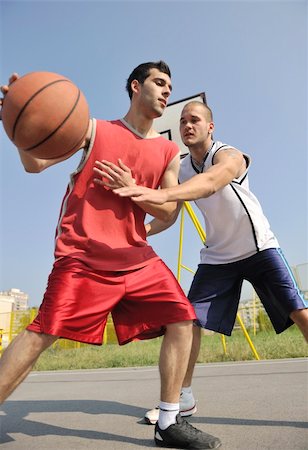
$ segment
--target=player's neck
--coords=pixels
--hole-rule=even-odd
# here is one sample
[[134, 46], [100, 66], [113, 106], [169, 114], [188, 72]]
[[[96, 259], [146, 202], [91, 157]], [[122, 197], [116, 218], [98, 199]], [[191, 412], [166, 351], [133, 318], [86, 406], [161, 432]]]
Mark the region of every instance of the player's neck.
[[130, 125], [130, 127], [137, 131], [139, 135], [140, 135], [144, 138], [150, 138], [157, 137], [160, 135], [152, 128], [153, 122], [153, 120], [148, 118], [141, 114], [139, 114], [130, 110], [128, 112], [123, 119], [126, 123]]
[[212, 147], [213, 143], [212, 139], [207, 139], [207, 140], [189, 147], [189, 151], [194, 161], [195, 161], [200, 164], [205, 160], [206, 155]]

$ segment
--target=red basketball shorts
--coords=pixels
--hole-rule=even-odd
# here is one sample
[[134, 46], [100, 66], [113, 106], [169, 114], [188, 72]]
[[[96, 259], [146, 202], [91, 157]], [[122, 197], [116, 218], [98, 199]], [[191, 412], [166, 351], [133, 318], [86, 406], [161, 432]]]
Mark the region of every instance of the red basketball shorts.
[[121, 345], [134, 340], [153, 338], [164, 334], [166, 324], [196, 319], [193, 308], [172, 273], [161, 260], [155, 260], [141, 269], [124, 272], [117, 272], [95, 271], [78, 260], [71, 258], [63, 258], [56, 262], [50, 275], [45, 295], [37, 316], [27, 329], [35, 332], [48, 334], [82, 342], [101, 345], [108, 315], [111, 311], [118, 340]]

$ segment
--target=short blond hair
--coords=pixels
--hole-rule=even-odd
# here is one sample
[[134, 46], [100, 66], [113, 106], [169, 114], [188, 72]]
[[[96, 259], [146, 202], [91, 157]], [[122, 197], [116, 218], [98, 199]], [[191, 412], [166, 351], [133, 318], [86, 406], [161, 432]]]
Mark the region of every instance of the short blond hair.
[[194, 100], [189, 102], [184, 106], [183, 111], [186, 107], [191, 106], [201, 106], [204, 111], [207, 122], [212, 122], [213, 120], [213, 115], [212, 111], [209, 106], [202, 102]]

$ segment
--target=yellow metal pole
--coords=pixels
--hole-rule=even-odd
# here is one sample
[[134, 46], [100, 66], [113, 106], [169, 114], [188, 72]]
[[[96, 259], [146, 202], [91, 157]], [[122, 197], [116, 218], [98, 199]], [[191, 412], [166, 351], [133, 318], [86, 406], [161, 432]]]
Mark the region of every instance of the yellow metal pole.
[[107, 344], [108, 342], [108, 327], [109, 325], [108, 320], [107, 320], [103, 335], [103, 345]]
[[181, 268], [182, 256], [183, 244], [184, 224], [184, 210], [183, 206], [181, 210], [180, 227], [179, 245], [178, 256], [178, 261], [177, 274], [177, 278], [178, 282], [180, 282], [181, 274]]
[[253, 295], [253, 333], [255, 337], [256, 334], [256, 293], [254, 290]]
[[203, 243], [205, 242], [206, 238], [206, 234], [196, 215], [191, 206], [188, 202], [184, 202], [184, 204], [185, 208], [191, 219]]
[[226, 342], [225, 335], [221, 334], [221, 338], [223, 349], [225, 356], [227, 353]]
[[249, 345], [255, 357], [255, 359], [260, 360], [260, 358], [253, 344], [247, 331], [241, 318], [239, 314], [238, 313], [236, 317], [240, 325], [245, 337], [248, 342]]
[[10, 315], [10, 323], [9, 336], [8, 343], [10, 343], [12, 341], [13, 337], [13, 329], [14, 317], [15, 313], [13, 312], [11, 312]]
[[182, 268], [193, 274], [195, 274], [195, 272], [193, 270], [186, 266], [182, 264], [181, 263], [181, 268]]

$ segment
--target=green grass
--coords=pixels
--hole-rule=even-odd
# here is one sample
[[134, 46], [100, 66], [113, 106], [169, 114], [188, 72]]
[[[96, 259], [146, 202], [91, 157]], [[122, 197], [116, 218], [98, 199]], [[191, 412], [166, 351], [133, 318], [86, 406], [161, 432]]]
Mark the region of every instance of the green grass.
[[[35, 365], [34, 370], [62, 370], [122, 367], [133, 367], [157, 365], [162, 337], [148, 341], [134, 342], [121, 347], [115, 344], [103, 345], [102, 347], [87, 345], [77, 349], [71, 349], [51, 348], [43, 353]], [[276, 359], [304, 357], [308, 357], [308, 347], [298, 329], [294, 326], [278, 336], [272, 331], [261, 331], [254, 336], [250, 333], [251, 338], [261, 359]], [[198, 363], [230, 361], [253, 360], [254, 356], [241, 330], [236, 330], [231, 337], [226, 337], [227, 354], [224, 353], [220, 334], [203, 335]]]

